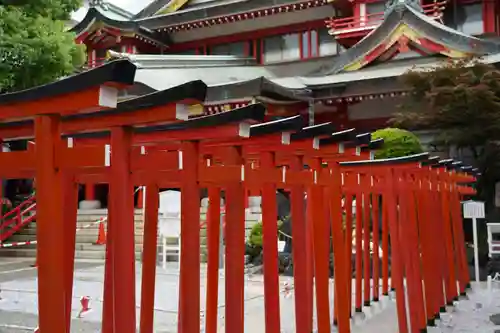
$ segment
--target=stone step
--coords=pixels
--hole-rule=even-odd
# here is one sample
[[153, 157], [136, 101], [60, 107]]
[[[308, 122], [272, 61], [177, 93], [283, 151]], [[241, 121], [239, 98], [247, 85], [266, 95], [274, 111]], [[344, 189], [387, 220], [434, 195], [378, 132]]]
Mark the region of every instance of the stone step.
[[[84, 233], [78, 233], [76, 237], [76, 243], [86, 243], [90, 244], [96, 241], [98, 234], [97, 230], [93, 231], [88, 230]], [[31, 241], [37, 239], [35, 234], [18, 233], [11, 236], [5, 243]], [[135, 240], [136, 244], [142, 244], [143, 240], [143, 234], [135, 234]]]
[[[75, 248], [76, 248], [77, 253], [79, 251], [86, 251], [101, 252], [105, 252], [106, 245], [94, 245], [90, 243], [82, 243], [80, 244], [76, 244]], [[136, 244], [135, 247], [135, 252], [142, 252], [142, 248], [143, 248], [142, 244]]]

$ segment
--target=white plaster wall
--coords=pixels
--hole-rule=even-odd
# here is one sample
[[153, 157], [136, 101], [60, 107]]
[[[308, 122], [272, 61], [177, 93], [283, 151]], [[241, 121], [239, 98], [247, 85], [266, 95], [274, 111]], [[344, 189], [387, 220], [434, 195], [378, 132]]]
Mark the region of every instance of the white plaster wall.
[[296, 23], [304, 22], [328, 18], [333, 16], [333, 9], [328, 6], [319, 7], [295, 12], [278, 14], [270, 16], [245, 20], [237, 22], [211, 26], [211, 27], [196, 29], [174, 33], [172, 35], [173, 41], [177, 43], [214, 37], [229, 35], [237, 33], [257, 30], [288, 25]]
[[349, 119], [353, 120], [370, 119], [375, 118], [390, 117], [393, 113], [397, 111], [398, 105], [402, 104], [404, 100], [404, 97], [386, 97], [384, 98], [377, 98], [370, 100], [365, 100], [359, 103], [349, 106]]

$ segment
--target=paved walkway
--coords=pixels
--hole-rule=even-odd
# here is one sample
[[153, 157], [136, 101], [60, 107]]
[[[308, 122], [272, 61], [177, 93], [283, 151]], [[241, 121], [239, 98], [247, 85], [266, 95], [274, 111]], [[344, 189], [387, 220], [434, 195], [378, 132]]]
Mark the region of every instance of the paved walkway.
[[[27, 332], [37, 326], [37, 291], [36, 269], [30, 267], [31, 261], [0, 258], [0, 295], [3, 299], [0, 303], [0, 332]], [[101, 262], [78, 262], [75, 274], [74, 295], [72, 307], [72, 332], [87, 333], [99, 331], [102, 317], [102, 302], [104, 267]], [[170, 333], [176, 332], [178, 297], [178, 265], [172, 264], [165, 270], [158, 268], [157, 275], [155, 305], [155, 329], [157, 333]], [[357, 333], [379, 332], [388, 333], [397, 333], [397, 326], [394, 302], [384, 298], [383, 301], [367, 309], [365, 315], [356, 317], [352, 332]], [[262, 276], [258, 275], [247, 276], [245, 287], [245, 332], [252, 333], [265, 332], [264, 325], [264, 302]], [[294, 325], [295, 318], [294, 311], [294, 292], [288, 293], [282, 287], [281, 300], [281, 314], [282, 332], [290, 333], [295, 332]], [[224, 275], [220, 272], [219, 321], [220, 332], [224, 332]], [[91, 306], [93, 311], [80, 319], [76, 319], [80, 308], [79, 299], [82, 295], [92, 297]], [[137, 262], [136, 288], [137, 304], [140, 304], [140, 264]], [[202, 271], [202, 284], [200, 292], [203, 312], [206, 292], [205, 287], [206, 274]], [[293, 286], [291, 278], [281, 277], [282, 286], [286, 281]], [[199, 323], [203, 328], [203, 314]], [[137, 306], [137, 314], [139, 319], [139, 306]], [[373, 330], [379, 325], [381, 330]]]

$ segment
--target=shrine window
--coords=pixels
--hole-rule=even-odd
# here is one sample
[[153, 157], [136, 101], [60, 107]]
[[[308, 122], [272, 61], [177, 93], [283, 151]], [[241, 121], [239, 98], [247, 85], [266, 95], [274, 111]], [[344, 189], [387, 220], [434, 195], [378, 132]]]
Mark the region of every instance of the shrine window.
[[483, 7], [482, 3], [476, 3], [472, 4], [463, 5], [464, 17], [461, 21], [458, 27], [458, 30], [471, 35], [478, 35], [484, 33], [483, 18]]
[[327, 28], [323, 28], [318, 31], [319, 54], [319, 56], [323, 56], [334, 55], [338, 53], [339, 53], [339, 45], [336, 41], [334, 37], [329, 34]]
[[247, 51], [248, 53], [248, 47], [247, 42], [237, 42], [235, 43], [215, 45], [210, 47], [209, 50], [209, 54], [212, 55], [227, 55], [243, 57], [248, 56]]
[[263, 62], [266, 63], [290, 61], [301, 59], [300, 58], [301, 51], [300, 46], [300, 40], [301, 34], [294, 33], [294, 34], [281, 35], [277, 36], [269, 37], [264, 39]]
[[483, 10], [483, 6], [481, 2], [475, 2], [459, 3], [454, 6], [453, 5], [447, 6], [444, 12], [443, 18], [445, 25], [469, 35], [479, 35], [484, 33]]

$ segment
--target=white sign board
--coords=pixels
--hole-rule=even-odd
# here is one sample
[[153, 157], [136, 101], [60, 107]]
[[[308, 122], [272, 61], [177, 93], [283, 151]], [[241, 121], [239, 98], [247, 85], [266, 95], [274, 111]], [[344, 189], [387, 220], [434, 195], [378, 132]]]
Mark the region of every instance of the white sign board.
[[464, 218], [478, 219], [479, 218], [485, 218], [485, 213], [484, 202], [474, 201], [467, 201], [463, 203], [464, 209]]

